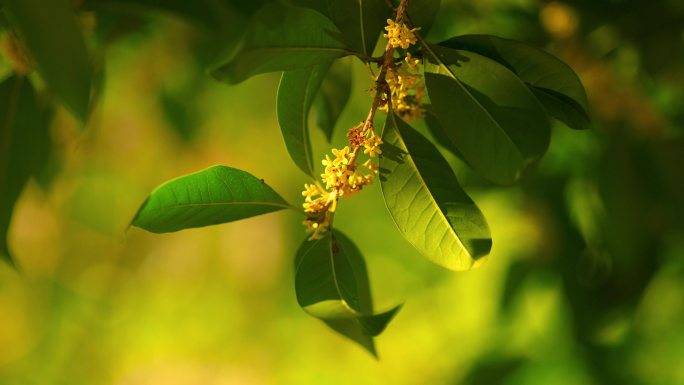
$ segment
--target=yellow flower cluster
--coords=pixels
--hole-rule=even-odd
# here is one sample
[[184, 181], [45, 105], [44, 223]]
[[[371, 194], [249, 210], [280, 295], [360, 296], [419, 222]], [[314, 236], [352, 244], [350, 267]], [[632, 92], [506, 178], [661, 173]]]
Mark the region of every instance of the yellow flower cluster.
[[[349, 131], [355, 132], [359, 142], [355, 143], [350, 137], [354, 149], [348, 145], [341, 149], [333, 149], [334, 160], [328, 154], [322, 162], [325, 167], [324, 173], [320, 175], [324, 185], [316, 184], [305, 184], [302, 194], [305, 198], [303, 205], [304, 210], [308, 217], [304, 222], [308, 231], [313, 233], [310, 239], [318, 239], [328, 230], [332, 216], [336, 209], [338, 197], [348, 197], [360, 191], [365, 186], [371, 183], [378, 172], [378, 165], [372, 161], [376, 155], [381, 153], [380, 147], [382, 140], [371, 130], [361, 131], [362, 124]], [[360, 165], [357, 160], [361, 146], [369, 158]], [[367, 171], [362, 172], [362, 168]]]
[[[392, 64], [387, 67], [385, 78], [388, 87], [392, 110], [404, 119], [409, 120], [416, 120], [424, 117], [423, 99], [425, 96], [425, 90], [419, 70], [420, 59], [412, 57], [409, 51], [407, 52], [403, 63]], [[415, 32], [417, 28], [409, 29], [405, 24], [388, 19], [388, 24], [385, 28], [388, 33], [384, 35], [389, 41], [389, 45], [394, 48], [400, 47], [406, 49], [417, 42]], [[389, 108], [386, 98], [380, 109], [386, 112]]]
[[384, 37], [388, 38], [390, 45], [394, 48], [400, 48], [407, 49], [411, 45], [416, 43], [417, 39], [414, 33], [418, 28], [409, 29], [404, 23], [397, 23], [391, 19], [387, 19], [388, 25], [384, 28], [387, 32]]
[[[406, 120], [413, 120], [422, 119], [424, 115], [423, 99], [425, 95], [425, 89], [419, 74], [411, 73], [402, 66], [388, 69], [386, 79], [391, 92], [392, 110]], [[387, 111], [387, 104], [382, 109]]]
[[[386, 75], [386, 81], [389, 87], [393, 111], [406, 120], [412, 120], [423, 119], [425, 111], [423, 105], [423, 100], [425, 96], [425, 88], [418, 67], [420, 59], [414, 58], [408, 53], [405, 59], [405, 62], [388, 68]], [[387, 102], [380, 108], [384, 111], [388, 110]]]

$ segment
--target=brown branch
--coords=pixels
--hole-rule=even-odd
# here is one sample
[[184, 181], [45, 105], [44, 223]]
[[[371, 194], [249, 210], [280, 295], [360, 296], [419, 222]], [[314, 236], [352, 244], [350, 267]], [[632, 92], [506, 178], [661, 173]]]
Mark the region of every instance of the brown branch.
[[[374, 131], [373, 122], [377, 110], [383, 102], [383, 95], [386, 103], [391, 103], [391, 93], [387, 84], [386, 77], [388, 69], [394, 66], [395, 62], [394, 55], [394, 47], [388, 42], [384, 50], [383, 55], [379, 58], [373, 58], [382, 60], [379, 73], [376, 79], [375, 84], [376, 93], [373, 100], [370, 110], [367, 117], [363, 123], [362, 131], [364, 134], [369, 131]], [[397, 23], [401, 23], [405, 17], [405, 12], [408, 6], [409, 0], [402, 0], [395, 11], [394, 19]], [[353, 164], [357, 157], [361, 147], [358, 145], [354, 145], [352, 155], [349, 161], [350, 164]]]

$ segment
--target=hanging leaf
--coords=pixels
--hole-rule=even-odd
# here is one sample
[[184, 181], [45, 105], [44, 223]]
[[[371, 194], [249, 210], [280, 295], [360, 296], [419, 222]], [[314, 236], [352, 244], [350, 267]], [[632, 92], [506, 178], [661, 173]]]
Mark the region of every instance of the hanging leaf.
[[327, 62], [322, 64], [298, 70], [284, 72], [279, 85], [277, 99], [277, 113], [279, 125], [289, 154], [296, 165], [306, 174], [314, 178], [314, 172], [311, 147], [309, 136], [308, 119], [311, 106], [318, 92], [324, 77], [331, 63]]
[[329, 143], [331, 140], [335, 126], [343, 110], [350, 99], [352, 86], [352, 73], [351, 64], [345, 59], [343, 60], [337, 60], [333, 63], [324, 79], [315, 102], [316, 112], [316, 121], [318, 126], [324, 133]]
[[500, 184], [511, 184], [518, 179], [523, 168], [540, 157], [548, 147], [550, 139], [550, 126], [544, 109], [531, 92], [511, 71], [490, 59], [475, 53], [436, 46], [423, 45], [427, 55], [425, 79], [434, 110], [445, 132], [470, 166], [487, 179]]
[[11, 220], [14, 206], [28, 179], [33, 175], [37, 175], [42, 169], [46, 161], [50, 139], [48, 130], [50, 121], [51, 111], [40, 104], [36, 94], [28, 80], [23, 77], [13, 76], [0, 83], [0, 258], [12, 262], [7, 242], [7, 234]]
[[590, 128], [590, 122], [587, 96], [584, 88], [577, 74], [564, 62], [545, 51], [518, 41], [487, 35], [465, 35], [452, 38], [439, 44], [441, 46], [474, 52], [487, 57], [504, 65], [513, 72], [532, 89], [549, 114], [574, 129], [585, 129]]
[[391, 10], [384, 0], [293, 0], [294, 4], [314, 9], [330, 18], [339, 29], [348, 46], [366, 56], [371, 56], [380, 35], [383, 30], [387, 20], [391, 15]]
[[278, 3], [269, 3], [257, 12], [249, 24], [241, 47], [233, 58], [227, 63], [211, 72], [217, 79], [233, 84], [239, 83], [254, 75], [268, 72], [296, 70], [327, 62], [333, 59], [353, 54], [341, 40], [339, 31], [329, 19], [312, 9], [290, 6]]
[[168, 181], [154, 190], [143, 204], [133, 220], [131, 225], [156, 233], [172, 232], [184, 229], [200, 227], [230, 222], [280, 210], [293, 208], [270, 187], [261, 180], [244, 171], [224, 166], [214, 166], [204, 170]]
[[295, 260], [295, 287], [298, 304], [309, 314], [320, 319], [337, 332], [354, 341], [377, 357], [373, 337], [380, 334], [398, 311], [400, 306], [379, 314], [373, 314], [373, 309], [367, 272], [364, 260], [356, 245], [339, 231], [327, 232], [322, 239], [304, 241], [297, 252]]
[[436, 147], [402, 120], [390, 113], [386, 121], [383, 134], [383, 155], [380, 160], [381, 180], [382, 190], [386, 205], [401, 234], [426, 258], [439, 265], [449, 269], [458, 271], [470, 269], [479, 265], [491, 250], [492, 242], [486, 219], [475, 204], [460, 186], [453, 172]]
[[38, 69], [40, 74], [48, 86], [71, 113], [83, 124], [87, 119], [89, 114], [91, 89], [93, 70], [83, 35], [79, 27], [75, 16], [69, 7], [69, 0], [5, 0], [5, 9], [9, 14], [11, 23], [18, 31]]
[[413, 27], [420, 27], [419, 33], [423, 36], [426, 36], [431, 28], [438, 14], [442, 0], [411, 0], [407, 10], [408, 15]]
[[330, 17], [342, 32], [345, 39], [351, 47], [367, 56], [371, 56], [379, 38], [380, 34], [383, 30], [387, 20], [391, 15], [391, 10], [386, 4], [384, 0], [357, 0], [351, 1], [327, 0], [328, 4]]
[[563, 94], [556, 93], [550, 90], [536, 87], [531, 87], [531, 89], [540, 102], [541, 102], [549, 115], [562, 122], [570, 128], [578, 130], [591, 129], [591, 124], [590, 119], [585, 110]]
[[441, 123], [436, 115], [432, 106], [430, 105], [424, 105], [425, 111], [425, 118], [424, 116], [425, 125], [435, 142], [449, 151], [463, 161], [463, 157], [446, 133]]

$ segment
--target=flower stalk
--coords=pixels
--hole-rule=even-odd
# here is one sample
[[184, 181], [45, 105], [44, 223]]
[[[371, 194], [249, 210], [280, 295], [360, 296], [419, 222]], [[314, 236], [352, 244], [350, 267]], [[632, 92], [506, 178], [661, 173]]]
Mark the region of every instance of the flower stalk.
[[[333, 158], [328, 155], [321, 161], [325, 169], [321, 177], [322, 183], [305, 184], [302, 194], [305, 198], [303, 205], [307, 218], [303, 223], [312, 234], [310, 239], [319, 239], [331, 228], [339, 199], [354, 195], [373, 182], [378, 172], [377, 157], [382, 154], [381, 147], [382, 139], [376, 134], [373, 123], [378, 109], [388, 112], [390, 108], [405, 119], [413, 119], [422, 117], [422, 98], [424, 94], [417, 67], [419, 60], [406, 53], [403, 60], [396, 60], [394, 55], [397, 49], [406, 50], [417, 41], [415, 34], [418, 28], [409, 29], [405, 23], [408, 0], [402, 0], [394, 12], [394, 19], [388, 19], [385, 36], [388, 40], [382, 56], [371, 61], [379, 66], [379, 73], [375, 78], [374, 97], [366, 119], [350, 129], [346, 134], [349, 144], [341, 149], [332, 149]], [[362, 155], [368, 156], [362, 164], [358, 158]]]

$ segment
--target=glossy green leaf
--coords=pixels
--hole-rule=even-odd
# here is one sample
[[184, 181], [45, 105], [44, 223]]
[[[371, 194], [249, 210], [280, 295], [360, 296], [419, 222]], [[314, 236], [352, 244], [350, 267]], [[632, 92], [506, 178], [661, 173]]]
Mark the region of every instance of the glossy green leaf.
[[254, 75], [267, 72], [296, 70], [327, 62], [354, 53], [342, 42], [339, 30], [330, 20], [320, 13], [308, 8], [290, 6], [278, 3], [269, 3], [256, 13], [248, 26], [242, 46], [229, 62], [211, 72], [217, 79], [233, 84], [238, 83]]
[[244, 171], [224, 166], [214, 166], [204, 170], [168, 181], [154, 190], [143, 204], [133, 220], [132, 225], [156, 233], [172, 232], [184, 229], [214, 225], [243, 219], [292, 207], [263, 181]]
[[436, 143], [443, 147], [456, 156], [463, 160], [463, 157], [444, 130], [444, 128], [436, 115], [431, 105], [424, 105], [425, 111], [425, 118], [424, 116], [425, 125], [434, 141]]
[[89, 114], [91, 88], [93, 69], [83, 35], [78, 25], [76, 17], [70, 9], [70, 2], [66, 0], [6, 0], [5, 8], [9, 14], [12, 24], [19, 32], [30, 53], [42, 77], [48, 86], [66, 107], [81, 123], [85, 123]]
[[12, 262], [7, 242], [7, 232], [10, 224], [15, 203], [29, 178], [40, 172], [45, 162], [49, 143], [49, 126], [50, 110], [41, 105], [34, 90], [27, 79], [22, 77], [13, 76], [0, 83], [0, 258]]
[[367, 56], [371, 56], [378, 39], [386, 24], [386, 20], [390, 17], [391, 11], [384, 0], [357, 0], [351, 1], [327, 0], [328, 4], [330, 17], [342, 32], [345, 39], [351, 47]]
[[500, 184], [511, 184], [518, 179], [523, 168], [540, 157], [548, 147], [550, 139], [550, 124], [544, 109], [529, 89], [509, 70], [495, 61], [475, 53], [436, 46], [424, 46], [427, 57], [425, 79], [434, 110], [446, 133], [469, 165], [485, 178]]
[[343, 110], [350, 99], [352, 86], [352, 73], [351, 64], [345, 59], [343, 60], [337, 60], [333, 63], [324, 79], [315, 102], [316, 112], [316, 121], [318, 126], [324, 133], [329, 143], [331, 141], [335, 126]]
[[540, 102], [541, 102], [549, 115], [562, 122], [570, 128], [580, 130], [591, 128], [591, 122], [584, 108], [575, 103], [572, 99], [568, 99], [566, 95], [560, 94], [550, 90], [536, 87], [531, 87], [531, 89]]
[[308, 118], [311, 107], [331, 63], [327, 62], [322, 64], [298, 70], [284, 72], [279, 85], [277, 99], [277, 113], [279, 125], [289, 154], [296, 165], [306, 174], [314, 177], [314, 172], [311, 147], [309, 136]]
[[487, 35], [465, 35], [450, 39], [439, 44], [446, 47], [474, 52], [494, 60], [504, 65], [512, 71], [533, 90], [550, 115], [563, 122], [570, 127], [576, 129], [585, 129], [590, 127], [588, 103], [585, 90], [577, 74], [564, 62], [552, 55], [538, 48], [513, 40]]
[[295, 4], [315, 9], [330, 18], [339, 29], [347, 45], [354, 50], [367, 56], [371, 56], [378, 39], [386, 24], [386, 20], [391, 16], [391, 10], [384, 0], [293, 0]]
[[351, 240], [338, 231], [329, 232], [321, 239], [304, 241], [297, 252], [295, 260], [295, 287], [298, 304], [309, 314], [320, 319], [333, 329], [367, 349], [371, 354], [376, 355], [373, 337], [380, 334], [398, 311], [400, 306], [379, 314], [373, 314], [373, 309], [366, 267], [361, 253]]
[[492, 244], [490, 233], [486, 220], [480, 210], [459, 185], [455, 175], [436, 147], [402, 120], [394, 115], [388, 115], [383, 134], [383, 155], [380, 160], [381, 184], [386, 205], [401, 234], [424, 256], [431, 261], [446, 268], [458, 271], [467, 270], [479, 265], [490, 252]]
[[407, 11], [410, 20], [413, 27], [420, 27], [419, 33], [423, 36], [426, 36], [431, 28], [436, 18], [440, 8], [441, 0], [410, 0]]

